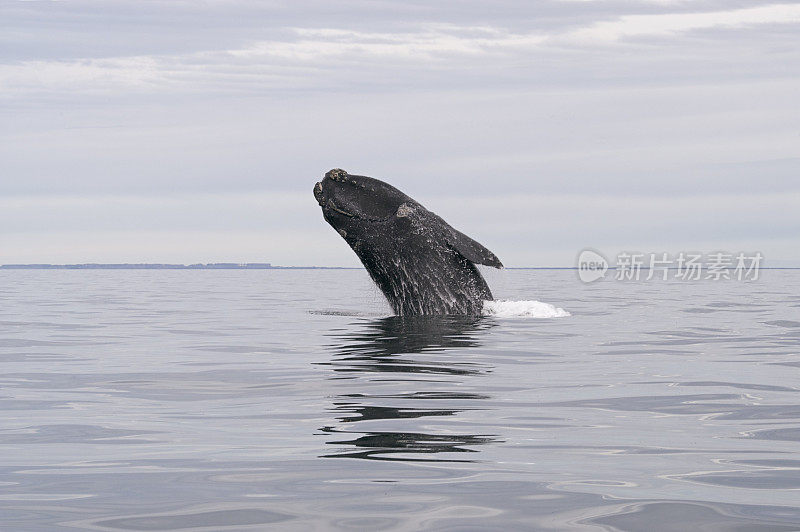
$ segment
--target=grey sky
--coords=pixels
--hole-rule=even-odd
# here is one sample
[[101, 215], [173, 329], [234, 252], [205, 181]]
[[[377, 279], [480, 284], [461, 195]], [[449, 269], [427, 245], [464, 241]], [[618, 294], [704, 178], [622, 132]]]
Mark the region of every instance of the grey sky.
[[267, 261], [282, 264], [356, 265], [357, 258], [322, 219], [311, 193], [312, 184], [333, 167], [386, 179], [492, 249], [508, 265], [571, 265], [579, 249], [589, 246], [606, 251], [762, 251], [769, 261], [800, 261], [800, 2], [646, 0], [642, 1], [565, 0], [530, 2], [373, 2], [125, 1], [1, 2], [0, 15], [0, 262]]

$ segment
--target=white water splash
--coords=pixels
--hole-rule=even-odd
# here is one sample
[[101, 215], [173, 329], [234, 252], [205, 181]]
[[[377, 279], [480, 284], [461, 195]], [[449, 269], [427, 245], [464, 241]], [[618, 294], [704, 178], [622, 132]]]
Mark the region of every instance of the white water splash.
[[553, 318], [570, 316], [571, 314], [563, 309], [550, 304], [538, 301], [520, 301], [496, 300], [494, 301], [484, 301], [482, 314], [488, 316], [493, 316], [501, 318]]

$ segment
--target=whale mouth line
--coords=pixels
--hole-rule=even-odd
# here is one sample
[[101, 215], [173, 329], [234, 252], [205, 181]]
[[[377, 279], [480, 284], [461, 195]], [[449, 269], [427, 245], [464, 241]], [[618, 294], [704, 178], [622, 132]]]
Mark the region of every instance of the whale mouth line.
[[352, 218], [359, 218], [353, 214], [336, 207], [332, 200], [329, 200], [328, 208], [345, 216]]
[[384, 221], [382, 218], [365, 216], [352, 213], [342, 209], [337, 206], [333, 201], [329, 199], [324, 207], [325, 208], [336, 212], [355, 220], [358, 220], [370, 222], [379, 222]]
[[360, 220], [371, 222], [379, 222], [384, 220], [382, 218], [365, 216], [350, 212], [341, 208], [330, 198], [324, 198], [320, 193], [317, 198], [319, 205], [325, 210], [336, 212], [351, 219]]

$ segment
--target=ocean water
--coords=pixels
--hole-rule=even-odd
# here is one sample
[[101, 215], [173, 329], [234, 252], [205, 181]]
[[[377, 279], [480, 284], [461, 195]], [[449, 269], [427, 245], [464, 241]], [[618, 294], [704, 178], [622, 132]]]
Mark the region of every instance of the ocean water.
[[537, 300], [565, 310], [561, 317], [503, 316], [406, 320], [390, 317], [387, 307], [362, 270], [110, 271], [0, 271], [0, 529], [5, 530], [694, 530], [800, 530], [800, 271], [766, 270], [756, 282], [604, 281], [589, 285], [579, 282], [574, 271], [518, 270], [491, 273], [488, 280], [498, 298], [514, 301]]

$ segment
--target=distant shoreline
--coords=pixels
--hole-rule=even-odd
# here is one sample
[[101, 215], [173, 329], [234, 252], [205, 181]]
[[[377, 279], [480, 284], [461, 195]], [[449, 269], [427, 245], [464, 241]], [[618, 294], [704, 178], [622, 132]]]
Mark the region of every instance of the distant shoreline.
[[[156, 263], [121, 263], [117, 264], [107, 263], [84, 263], [82, 264], [10, 264], [0, 265], [0, 270], [41, 269], [46, 270], [118, 270], [122, 269], [143, 270], [349, 270], [362, 269], [361, 267], [317, 266], [280, 266], [269, 263], [216, 263], [178, 264]], [[507, 267], [508, 270], [577, 270], [577, 267]], [[800, 267], [762, 267], [761, 270], [800, 270]], [[608, 269], [616, 269], [614, 265]], [[642, 270], [650, 269], [643, 266]]]
[[0, 265], [0, 269], [12, 270], [17, 269], [126, 269], [149, 270], [249, 270], [290, 269], [355, 269], [347, 267], [309, 266], [276, 266], [269, 263], [213, 263], [179, 264], [157, 263], [121, 263], [117, 264], [107, 263], [84, 263], [82, 264], [12, 264]]

